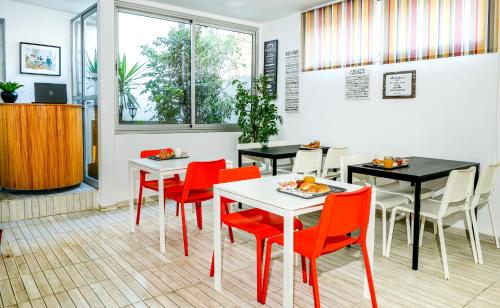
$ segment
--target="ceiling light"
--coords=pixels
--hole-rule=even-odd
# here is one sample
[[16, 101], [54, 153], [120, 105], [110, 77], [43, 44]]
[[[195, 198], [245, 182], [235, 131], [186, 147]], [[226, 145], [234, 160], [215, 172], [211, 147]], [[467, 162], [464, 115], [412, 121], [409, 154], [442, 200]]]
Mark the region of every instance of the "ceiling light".
[[248, 4], [248, 1], [244, 0], [228, 0], [226, 1], [222, 2], [219, 4], [226, 7], [235, 8], [239, 8], [244, 6]]

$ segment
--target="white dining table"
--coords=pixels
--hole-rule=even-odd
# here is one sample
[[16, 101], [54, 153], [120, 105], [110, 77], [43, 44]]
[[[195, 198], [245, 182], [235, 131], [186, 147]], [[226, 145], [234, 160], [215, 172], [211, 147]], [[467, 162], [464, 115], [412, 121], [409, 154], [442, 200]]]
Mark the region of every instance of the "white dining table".
[[[165, 252], [166, 238], [164, 200], [164, 179], [167, 178], [172, 177], [177, 174], [184, 174], [187, 170], [188, 164], [193, 161], [201, 161], [198, 159], [188, 158], [174, 159], [159, 161], [146, 158], [129, 159], [129, 206], [131, 233], [135, 232], [135, 212], [134, 205], [136, 196], [135, 191], [136, 181], [138, 178], [139, 171], [145, 171], [149, 173], [148, 177], [154, 178], [158, 179], [158, 208], [159, 228], [160, 250], [163, 254]], [[232, 168], [232, 162], [226, 159], [226, 168]]]
[[[300, 215], [322, 210], [326, 197], [320, 197], [312, 199], [305, 199], [285, 194], [277, 191], [278, 183], [303, 178], [295, 173], [276, 176], [214, 185], [214, 228], [214, 289], [222, 293], [222, 251], [220, 198], [225, 197], [250, 207], [262, 209], [284, 217], [284, 242], [283, 265], [283, 307], [293, 307], [294, 295], [294, 257], [293, 242], [294, 232], [293, 225], [294, 217]], [[370, 216], [367, 234], [367, 245], [370, 262], [373, 272], [374, 228], [375, 206], [375, 187], [372, 192]], [[362, 186], [344, 183], [318, 179], [318, 182], [344, 188], [348, 191], [358, 190]], [[364, 297], [370, 299], [366, 275], [364, 275]]]

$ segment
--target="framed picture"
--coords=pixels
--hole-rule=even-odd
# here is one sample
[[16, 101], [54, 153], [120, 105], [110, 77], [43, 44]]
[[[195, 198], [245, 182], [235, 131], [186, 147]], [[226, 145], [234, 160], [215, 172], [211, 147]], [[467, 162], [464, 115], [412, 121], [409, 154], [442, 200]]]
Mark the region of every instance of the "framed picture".
[[406, 71], [385, 73], [383, 80], [383, 99], [401, 99], [416, 98], [416, 70], [411, 71]]
[[52, 76], [61, 76], [61, 48], [57, 46], [46, 45], [20, 42], [20, 73], [23, 74], [45, 75]]

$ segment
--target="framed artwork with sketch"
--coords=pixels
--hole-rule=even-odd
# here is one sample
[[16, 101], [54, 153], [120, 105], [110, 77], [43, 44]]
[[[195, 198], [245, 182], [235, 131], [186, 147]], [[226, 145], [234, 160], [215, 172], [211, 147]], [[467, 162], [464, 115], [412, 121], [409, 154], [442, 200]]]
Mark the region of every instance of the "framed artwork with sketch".
[[61, 76], [61, 47], [55, 46], [38, 44], [21, 42], [20, 45], [20, 73], [23, 74], [43, 75], [54, 76]]

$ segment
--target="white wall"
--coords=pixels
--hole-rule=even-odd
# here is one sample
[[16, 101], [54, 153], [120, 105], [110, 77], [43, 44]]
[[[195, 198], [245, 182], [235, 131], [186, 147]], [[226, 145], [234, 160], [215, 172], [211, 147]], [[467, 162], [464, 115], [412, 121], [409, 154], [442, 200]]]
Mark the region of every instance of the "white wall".
[[[142, 149], [150, 149], [168, 146], [185, 148], [193, 158], [201, 160], [208, 160], [222, 157], [236, 162], [236, 146], [239, 133], [199, 133], [147, 134], [142, 133], [134, 134], [116, 134], [114, 120], [117, 107], [114, 90], [113, 62], [115, 62], [114, 29], [114, 5], [113, 1], [98, 0], [99, 30], [100, 91], [99, 122], [100, 127], [99, 144], [100, 177], [99, 184], [99, 204], [103, 207], [111, 206], [128, 199], [128, 160], [137, 157]], [[258, 27], [260, 25], [219, 16], [146, 1], [128, 1], [132, 3], [139, 4], [206, 17]]]
[[[305, 142], [319, 138], [324, 145], [348, 145], [353, 154], [381, 152], [405, 155], [413, 155], [479, 162], [484, 165], [495, 160], [497, 143], [495, 139], [496, 126], [498, 71], [498, 54], [481, 55], [389, 65], [376, 65], [368, 66], [370, 73], [370, 101], [345, 101], [344, 96], [345, 69], [301, 73], [300, 84], [300, 112], [295, 114], [286, 114], [281, 136], [295, 142]], [[278, 101], [280, 110], [284, 115], [284, 51], [300, 48], [300, 15], [297, 14], [262, 25], [263, 40], [279, 39], [279, 54]], [[382, 100], [382, 80], [384, 72], [407, 70], [417, 70], [417, 88], [416, 99], [406, 100]], [[481, 210], [480, 216], [481, 232], [490, 233], [489, 222]], [[500, 225], [500, 211], [496, 220]], [[498, 192], [495, 201], [500, 203]]]
[[[59, 83], [66, 83], [68, 86], [68, 102], [71, 98], [71, 39], [70, 22], [74, 14], [62, 11], [55, 10], [9, 0], [0, 0], [0, 18], [5, 18], [6, 60], [6, 80], [17, 82], [26, 85], [17, 91], [19, 95], [18, 102], [30, 102], [34, 101], [34, 82]], [[45, 76], [20, 74], [20, 66], [19, 43], [21, 42], [36, 43], [41, 44], [59, 46], [61, 47], [61, 76]]]

